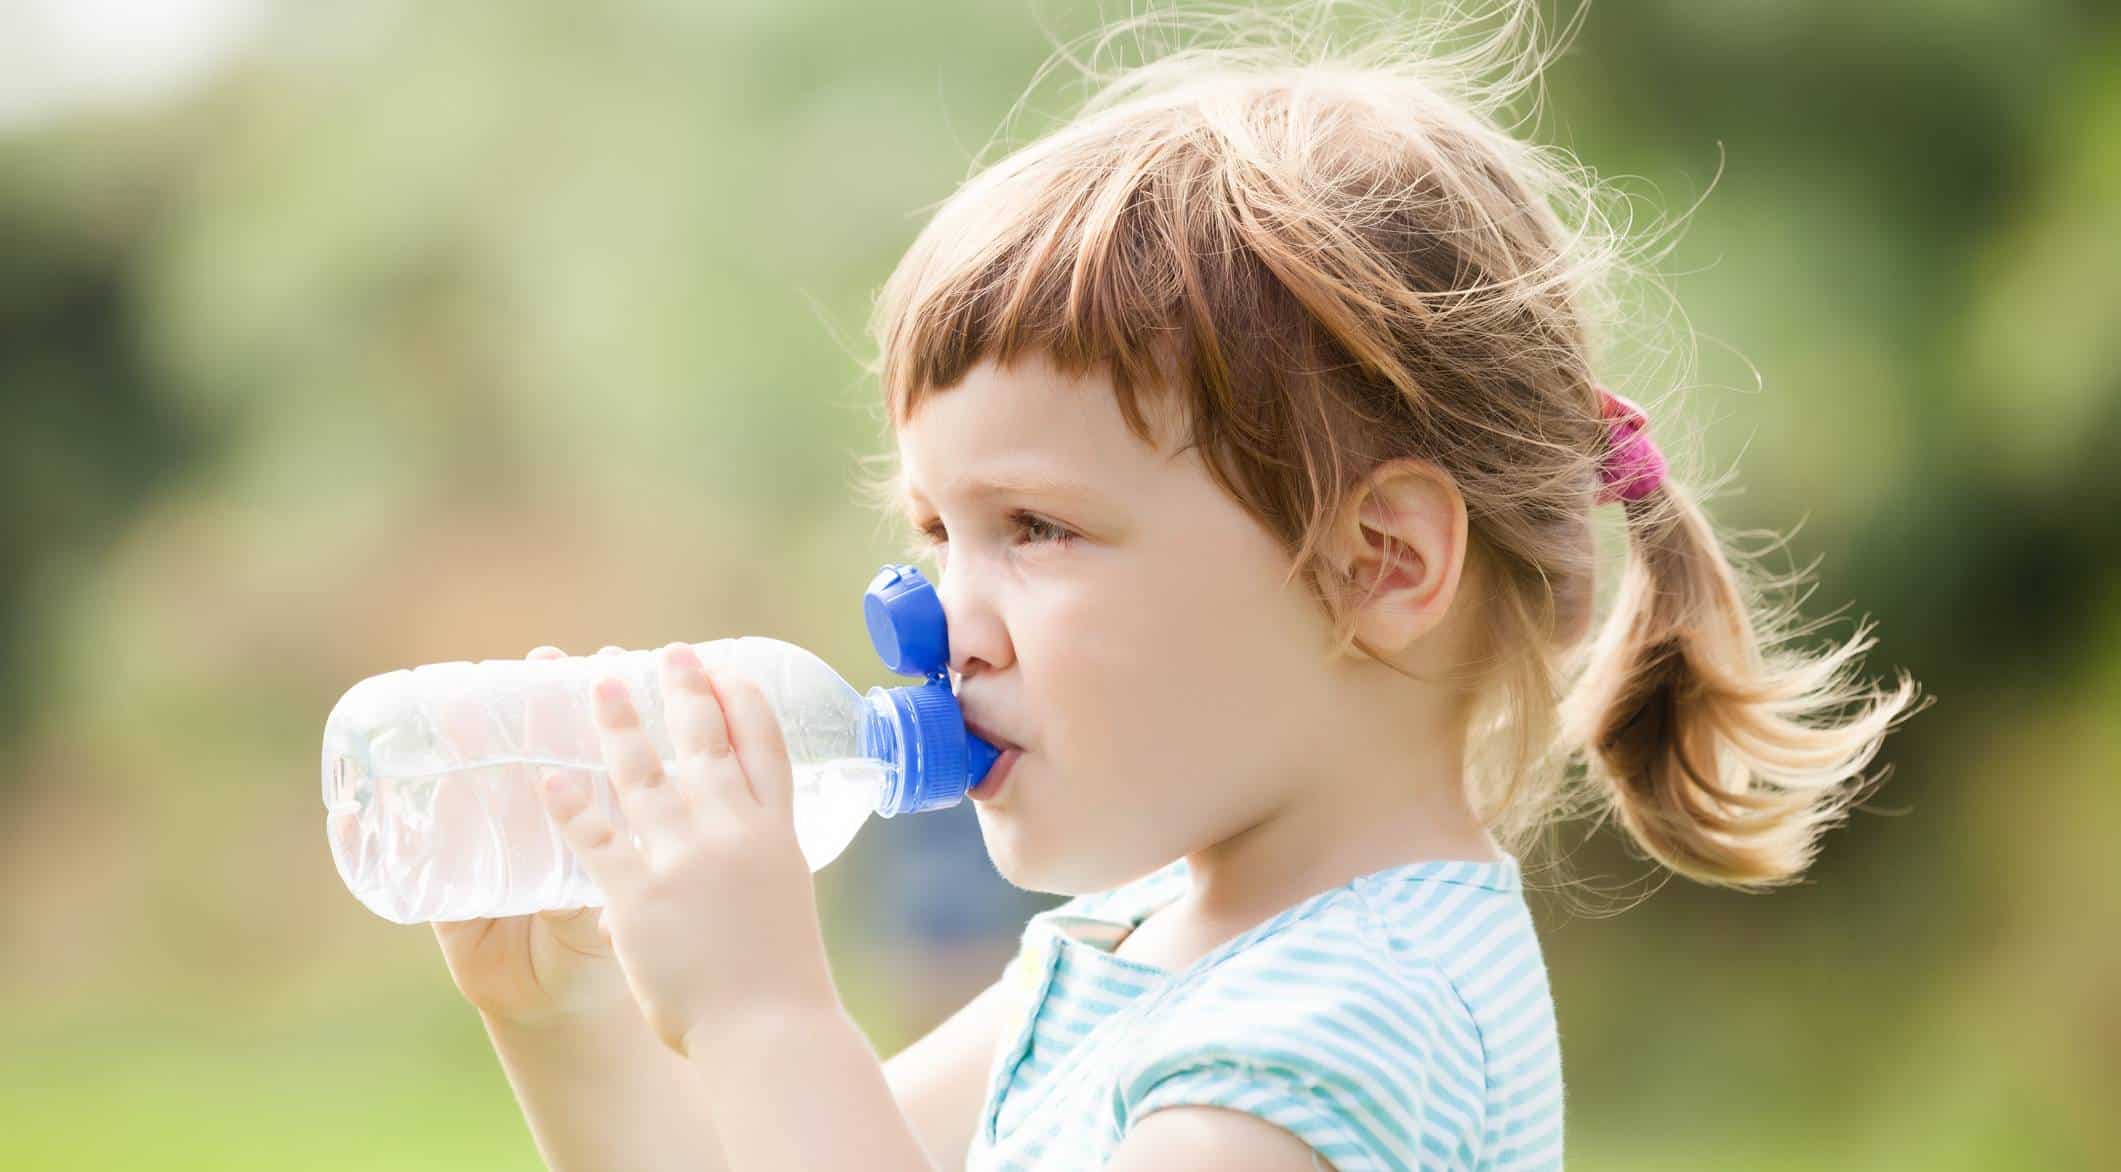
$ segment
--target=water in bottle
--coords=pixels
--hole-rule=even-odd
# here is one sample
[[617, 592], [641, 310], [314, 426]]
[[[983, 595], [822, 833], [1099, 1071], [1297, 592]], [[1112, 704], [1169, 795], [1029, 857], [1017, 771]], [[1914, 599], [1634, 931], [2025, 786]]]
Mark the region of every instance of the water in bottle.
[[[676, 758], [663, 712], [655, 650], [557, 659], [435, 663], [367, 678], [343, 694], [326, 721], [322, 763], [327, 835], [341, 877], [360, 902], [390, 921], [410, 924], [603, 905], [604, 897], [560, 837], [534, 788], [546, 771], [573, 771], [588, 778], [594, 798], [621, 833], [630, 833], [610, 785], [591, 711], [594, 681], [611, 674], [626, 682], [646, 735], [669, 769]], [[758, 682], [782, 729], [793, 769], [795, 825], [800, 848], [814, 871], [836, 858], [871, 814], [887, 816], [954, 806], [988, 772], [999, 751], [967, 730], [947, 677], [947, 635], [940, 601], [915, 566], [891, 565], [878, 572], [865, 593], [865, 615], [873, 645], [893, 672], [924, 677], [922, 684], [858, 692], [818, 657], [794, 644], [763, 637], [728, 638], [693, 645], [704, 665]]]

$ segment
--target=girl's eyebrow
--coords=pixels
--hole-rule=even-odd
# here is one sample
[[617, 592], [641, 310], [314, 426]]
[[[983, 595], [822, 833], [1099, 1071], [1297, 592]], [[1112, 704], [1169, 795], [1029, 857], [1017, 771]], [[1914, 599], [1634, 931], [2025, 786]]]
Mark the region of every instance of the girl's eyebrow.
[[[1096, 494], [1089, 486], [1059, 477], [1033, 473], [1019, 473], [964, 480], [956, 491], [971, 500], [1013, 495], [1090, 499]], [[901, 506], [910, 519], [926, 507], [926, 501], [919, 491], [902, 479]]]

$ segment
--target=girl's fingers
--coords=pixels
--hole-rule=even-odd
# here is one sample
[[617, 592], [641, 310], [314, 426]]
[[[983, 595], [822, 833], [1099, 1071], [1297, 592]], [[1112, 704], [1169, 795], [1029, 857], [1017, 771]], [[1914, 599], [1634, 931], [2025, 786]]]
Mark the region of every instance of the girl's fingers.
[[760, 686], [750, 678], [734, 673], [714, 673], [711, 680], [733, 736], [742, 771], [759, 803], [778, 812], [792, 809], [792, 766], [779, 720]]
[[[502, 840], [510, 845], [504, 859], [512, 893], [541, 887], [567, 866], [567, 850], [536, 791], [547, 769], [541, 761], [582, 759], [566, 742], [572, 698], [555, 673], [529, 667], [521, 700], [522, 719], [517, 749], [528, 761], [505, 772], [492, 787], [493, 817], [498, 821]], [[526, 663], [566, 658], [562, 650], [548, 645], [535, 648], [524, 656]]]
[[[445, 665], [432, 693], [434, 717], [444, 743], [453, 750], [459, 769], [436, 780], [425, 820], [435, 882], [454, 888], [464, 886], [493, 890], [505, 881], [508, 858], [494, 846], [496, 832], [509, 829], [507, 801], [511, 791], [510, 771], [497, 765], [514, 749], [505, 729], [476, 690], [468, 686], [474, 669], [464, 664]], [[535, 802], [529, 802], [531, 818], [536, 818]]]
[[608, 817], [591, 801], [587, 780], [574, 773], [557, 771], [549, 773], [538, 789], [546, 807], [563, 838], [597, 886], [608, 895], [637, 887], [648, 873], [645, 861]]
[[[568, 714], [571, 698], [559, 679], [541, 678], [533, 673], [524, 697], [523, 752], [529, 757], [568, 759], [575, 745], [563, 743], [567, 738]], [[526, 661], [550, 660], [566, 657], [559, 649], [548, 645], [536, 648], [525, 656]]]
[[736, 751], [727, 718], [717, 698], [711, 678], [690, 645], [675, 643], [665, 646], [659, 660], [673, 740], [680, 766], [693, 788], [703, 815], [710, 818], [740, 816], [743, 810], [759, 805]]
[[666, 713], [674, 748], [680, 760], [693, 756], [728, 756], [732, 752], [724, 724], [715, 708], [714, 696], [696, 652], [684, 643], [674, 643], [665, 647], [659, 658], [660, 678], [666, 700]]
[[644, 849], [659, 860], [685, 841], [691, 832], [692, 812], [683, 793], [665, 769], [622, 679], [607, 676], [596, 681], [593, 692], [596, 722], [604, 759], [627, 823], [639, 837]]

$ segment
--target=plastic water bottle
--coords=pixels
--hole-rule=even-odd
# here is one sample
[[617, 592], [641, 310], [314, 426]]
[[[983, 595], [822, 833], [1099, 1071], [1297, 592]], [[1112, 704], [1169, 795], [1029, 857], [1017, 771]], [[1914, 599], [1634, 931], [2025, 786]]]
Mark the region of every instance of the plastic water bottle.
[[[339, 873], [353, 894], [380, 917], [406, 924], [604, 905], [604, 897], [561, 838], [533, 788], [546, 770], [574, 770], [589, 777], [594, 797], [621, 832], [630, 834], [603, 762], [591, 706], [594, 681], [610, 674], [625, 680], [647, 736], [669, 769], [676, 756], [664, 717], [655, 650], [556, 659], [437, 663], [368, 677], [344, 693], [326, 721], [322, 763], [327, 835]], [[794, 644], [759, 636], [722, 639], [693, 645], [706, 666], [735, 672], [758, 682], [781, 726], [793, 768], [795, 825], [800, 848], [814, 872], [836, 858], [871, 814], [887, 816], [956, 806], [993, 765], [999, 751], [968, 732], [947, 676], [947, 633], [940, 601], [913, 565], [886, 565], [869, 584], [863, 605], [872, 642], [891, 671], [925, 678], [923, 684], [858, 692], [821, 659]]]

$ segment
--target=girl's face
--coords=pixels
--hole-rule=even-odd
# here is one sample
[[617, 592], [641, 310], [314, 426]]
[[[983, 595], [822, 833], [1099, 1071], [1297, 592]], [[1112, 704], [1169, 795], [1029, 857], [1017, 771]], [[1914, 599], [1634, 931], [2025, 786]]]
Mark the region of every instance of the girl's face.
[[1020, 888], [1067, 894], [1106, 889], [1238, 833], [1275, 813], [1294, 794], [1322, 732], [1336, 725], [1314, 698], [1327, 695], [1327, 617], [1298, 580], [1282, 585], [1289, 562], [1277, 539], [1220, 491], [1193, 448], [1175, 452], [1176, 422], [1164, 419], [1160, 448], [1146, 446], [1127, 429], [1107, 378], [1066, 376], [1035, 354], [1006, 369], [982, 362], [957, 387], [927, 397], [897, 435], [910, 520], [935, 540], [937, 587], [947, 615], [952, 671], [967, 720], [1024, 751], [996, 793], [975, 803], [985, 842], [1000, 874]]

